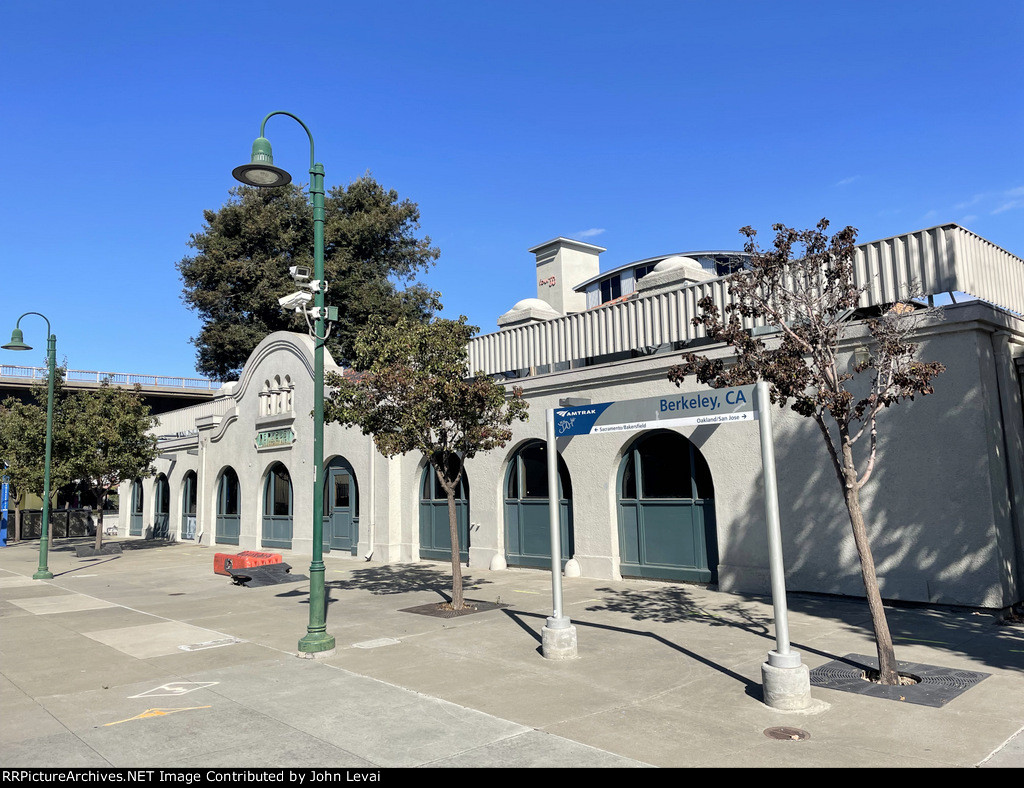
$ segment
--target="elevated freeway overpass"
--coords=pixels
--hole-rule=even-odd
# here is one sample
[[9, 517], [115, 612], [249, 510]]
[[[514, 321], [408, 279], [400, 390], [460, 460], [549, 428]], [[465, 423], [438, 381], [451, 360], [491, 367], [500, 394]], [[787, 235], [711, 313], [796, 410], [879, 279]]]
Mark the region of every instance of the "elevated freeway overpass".
[[[68, 369], [65, 375], [65, 386], [70, 389], [87, 389], [98, 388], [105, 379], [112, 385], [129, 388], [139, 384], [143, 396], [155, 415], [183, 407], [208, 401], [217, 395], [222, 383], [204, 378], [195, 378], [175, 376], [165, 376]], [[37, 384], [46, 382], [47, 372], [46, 367], [33, 367], [2, 365], [0, 369], [0, 402], [11, 395], [25, 401], [30, 399], [31, 388]]]

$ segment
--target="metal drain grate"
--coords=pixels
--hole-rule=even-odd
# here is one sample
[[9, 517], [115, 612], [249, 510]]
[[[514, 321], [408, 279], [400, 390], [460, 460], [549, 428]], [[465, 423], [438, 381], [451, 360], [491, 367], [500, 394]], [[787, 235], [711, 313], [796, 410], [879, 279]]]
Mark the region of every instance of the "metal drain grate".
[[918, 679], [918, 683], [910, 685], [892, 686], [879, 685], [864, 679], [865, 671], [878, 670], [878, 661], [876, 657], [854, 654], [849, 654], [810, 671], [810, 681], [813, 686], [934, 707], [942, 707], [951, 700], [973, 687], [991, 674], [900, 661], [896, 664], [901, 675], [908, 675]]
[[510, 605], [506, 604], [465, 599], [465, 608], [460, 611], [454, 611], [447, 607], [445, 603], [432, 603], [404, 609], [399, 611], [446, 619], [455, 618], [482, 612], [510, 607]]

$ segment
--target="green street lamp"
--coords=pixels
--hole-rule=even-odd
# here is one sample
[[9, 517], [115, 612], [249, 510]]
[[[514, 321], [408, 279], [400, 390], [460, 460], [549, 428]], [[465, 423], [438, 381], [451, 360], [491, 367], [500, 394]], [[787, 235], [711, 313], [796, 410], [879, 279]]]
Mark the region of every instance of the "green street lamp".
[[23, 333], [20, 329], [20, 320], [26, 316], [35, 315], [40, 317], [47, 323], [47, 347], [48, 391], [45, 448], [44, 483], [41, 532], [38, 570], [33, 574], [33, 579], [51, 580], [53, 576], [48, 567], [50, 492], [54, 383], [56, 364], [56, 336], [51, 333], [50, 323], [45, 316], [37, 312], [26, 312], [18, 318], [10, 342], [1, 347], [6, 350], [25, 351], [33, 349], [24, 342]]
[[310, 602], [308, 632], [298, 643], [299, 655], [315, 655], [335, 648], [335, 638], [326, 632], [325, 566], [323, 562], [323, 460], [325, 316], [324, 283], [324, 230], [325, 216], [324, 167], [315, 161], [313, 137], [307, 126], [296, 116], [287, 112], [277, 111], [269, 114], [262, 120], [259, 137], [253, 142], [251, 162], [235, 168], [231, 174], [243, 184], [262, 188], [284, 186], [291, 182], [290, 173], [274, 166], [270, 142], [264, 136], [265, 122], [275, 115], [286, 115], [299, 123], [306, 132], [310, 143], [310, 192], [313, 202], [314, 236], [314, 281], [318, 284], [314, 291], [316, 319], [313, 329], [314, 359], [313, 531], [312, 560], [310, 567]]

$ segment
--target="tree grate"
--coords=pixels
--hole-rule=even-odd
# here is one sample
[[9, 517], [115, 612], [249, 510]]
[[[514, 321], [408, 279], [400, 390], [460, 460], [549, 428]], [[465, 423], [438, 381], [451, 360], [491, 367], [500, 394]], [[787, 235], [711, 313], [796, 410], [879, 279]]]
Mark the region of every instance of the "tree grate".
[[878, 671], [878, 661], [876, 657], [848, 653], [843, 658], [832, 661], [810, 671], [810, 682], [814, 686], [925, 706], [940, 707], [967, 691], [991, 674], [987, 673], [940, 667], [911, 662], [897, 661], [897, 669], [901, 676], [907, 676], [917, 680], [915, 684], [896, 686], [884, 686], [864, 679], [865, 671]]
[[402, 609], [398, 612], [404, 612], [446, 619], [456, 618], [497, 609], [501, 609], [511, 607], [507, 604], [466, 599], [464, 610], [458, 611], [451, 610], [448, 603], [433, 603]]

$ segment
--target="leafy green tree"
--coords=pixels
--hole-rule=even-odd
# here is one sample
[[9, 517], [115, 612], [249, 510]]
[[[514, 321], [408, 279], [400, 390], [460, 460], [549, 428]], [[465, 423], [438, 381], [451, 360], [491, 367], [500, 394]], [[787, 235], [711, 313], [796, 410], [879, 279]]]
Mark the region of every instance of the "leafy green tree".
[[[10, 494], [15, 506], [15, 538], [20, 538], [22, 508], [29, 493], [42, 495], [44, 484], [46, 420], [48, 393], [46, 381], [31, 387], [32, 402], [23, 402], [13, 397], [6, 398], [0, 406], [0, 459], [8, 465], [6, 473], [11, 480]], [[69, 429], [74, 420], [68, 417], [68, 397], [64, 382], [64, 369], [57, 369], [54, 381], [54, 400], [51, 457], [51, 495], [76, 479], [72, 460], [74, 440]]]
[[[932, 379], [944, 370], [942, 363], [918, 361], [916, 345], [911, 340], [918, 310], [910, 301], [892, 305], [867, 323], [873, 342], [871, 357], [847, 372], [840, 362], [843, 335], [863, 290], [853, 282], [856, 229], [847, 227], [828, 239], [828, 220], [822, 219], [815, 229], [800, 231], [776, 223], [774, 248], [763, 252], [754, 241], [756, 232], [748, 226], [742, 229], [751, 258], [749, 269], [732, 276], [729, 281], [730, 300], [723, 317], [710, 296], [698, 302], [701, 313], [691, 321], [713, 339], [727, 343], [736, 352], [733, 364], [690, 352], [669, 373], [669, 379], [679, 385], [689, 376], [716, 388], [750, 384], [761, 378], [769, 384], [771, 402], [784, 406], [791, 401], [792, 410], [815, 421], [827, 448], [849, 515], [875, 635], [882, 684], [898, 684], [897, 663], [878, 584], [859, 493], [879, 465], [878, 438], [880, 412], [890, 407], [933, 392]], [[778, 330], [777, 341], [767, 342], [744, 329], [742, 320], [759, 318]]]
[[[54, 387], [53, 437], [51, 451], [51, 494], [75, 482], [86, 485], [99, 506], [96, 539], [97, 550], [102, 545], [103, 513], [109, 492], [124, 480], [149, 475], [156, 455], [156, 437], [148, 432], [153, 424], [149, 407], [142, 398], [139, 385], [130, 390], [113, 386], [104, 381], [98, 389], [71, 391], [63, 384], [63, 371], [59, 369]], [[44, 481], [47, 389], [44, 384], [33, 387], [33, 402], [25, 403], [10, 397], [0, 405], [0, 456], [9, 466], [7, 474], [11, 477], [15, 504], [16, 534], [20, 529], [20, 510], [27, 493], [42, 493]]]
[[[189, 244], [197, 252], [176, 264], [183, 281], [183, 300], [202, 319], [202, 328], [193, 341], [197, 348], [197, 369], [204, 375], [225, 380], [236, 379], [248, 355], [267, 334], [279, 330], [307, 331], [303, 315], [281, 312], [277, 299], [297, 289], [288, 272], [289, 266], [313, 264], [313, 222], [311, 205], [300, 187], [293, 185], [277, 188], [232, 188], [228, 202], [217, 211], [206, 210], [203, 231], [192, 235]], [[330, 188], [325, 200], [325, 278], [329, 284], [327, 303], [338, 306], [339, 316], [327, 347], [339, 362], [351, 357], [355, 336], [374, 314], [393, 322], [399, 318], [426, 321], [439, 306], [437, 294], [412, 280], [421, 272], [427, 270], [440, 255], [428, 237], [418, 238], [419, 206], [382, 187], [369, 173], [345, 187]]]
[[70, 431], [74, 448], [73, 463], [75, 478], [85, 482], [96, 500], [98, 509], [95, 548], [99, 550], [102, 544], [104, 510], [110, 491], [126, 480], [148, 476], [153, 472], [152, 464], [157, 454], [157, 439], [150, 429], [155, 424], [150, 415], [150, 406], [144, 402], [139, 384], [132, 389], [121, 388], [104, 381], [98, 389], [77, 391], [72, 395], [67, 412], [74, 417]]
[[464, 603], [455, 495], [463, 474], [464, 462], [478, 453], [506, 445], [512, 434], [510, 427], [515, 420], [526, 421], [528, 406], [517, 387], [510, 394], [482, 372], [470, 377], [467, 365], [467, 346], [477, 327], [467, 325], [465, 315], [456, 321], [439, 319], [427, 324], [401, 318], [396, 324], [377, 317], [355, 339], [354, 375], [328, 374], [327, 383], [333, 388], [325, 404], [325, 420], [362, 428], [363, 434], [372, 435], [377, 449], [387, 458], [416, 450], [427, 460], [447, 497], [451, 540], [452, 586], [452, 610], [463, 610]]

